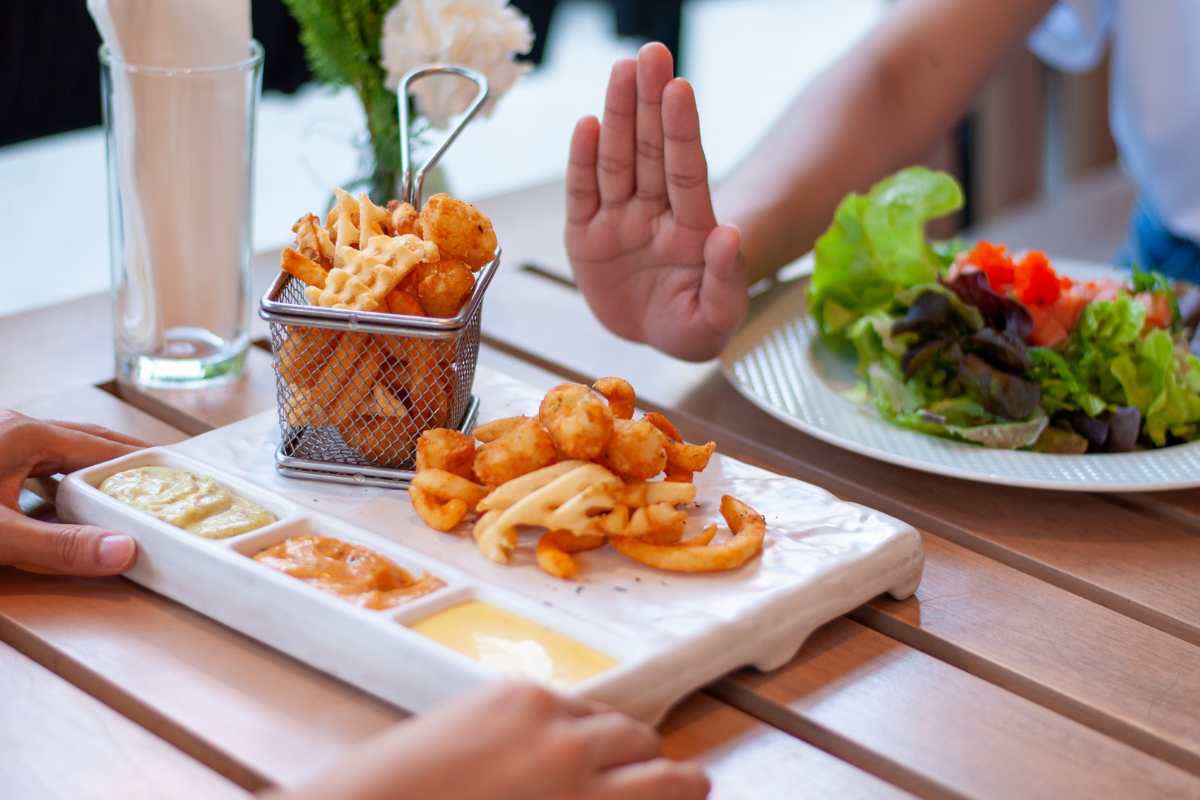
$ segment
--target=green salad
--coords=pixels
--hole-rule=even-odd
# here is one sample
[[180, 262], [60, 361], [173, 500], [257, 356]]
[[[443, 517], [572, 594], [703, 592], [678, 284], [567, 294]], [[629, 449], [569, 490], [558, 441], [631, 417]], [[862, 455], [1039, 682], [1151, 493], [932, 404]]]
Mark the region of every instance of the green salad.
[[826, 344], [856, 356], [862, 381], [852, 394], [898, 425], [991, 447], [1063, 453], [1119, 452], [1188, 442], [1200, 437], [1200, 290], [1170, 282], [1158, 273], [1135, 270], [1125, 279], [1078, 281], [1057, 273], [1042, 251], [1010, 254], [1004, 246], [992, 243], [930, 242], [925, 235], [926, 222], [961, 208], [963, 193], [951, 175], [913, 166], [878, 183], [865, 195], [851, 194], [840, 203], [831, 226], [816, 243], [814, 273], [808, 289], [808, 308]]

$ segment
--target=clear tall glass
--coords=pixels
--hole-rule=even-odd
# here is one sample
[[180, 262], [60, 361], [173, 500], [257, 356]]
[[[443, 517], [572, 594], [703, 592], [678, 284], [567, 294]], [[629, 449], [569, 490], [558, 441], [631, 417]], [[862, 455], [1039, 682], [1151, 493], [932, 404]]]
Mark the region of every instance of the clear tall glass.
[[108, 169], [110, 246], [117, 380], [152, 387], [194, 387], [229, 381], [242, 374], [252, 309], [251, 273], [254, 139], [256, 112], [261, 89], [263, 49], [252, 41], [246, 60], [225, 65], [183, 69], [141, 66], [123, 62], [105, 47], [100, 50], [102, 90]]

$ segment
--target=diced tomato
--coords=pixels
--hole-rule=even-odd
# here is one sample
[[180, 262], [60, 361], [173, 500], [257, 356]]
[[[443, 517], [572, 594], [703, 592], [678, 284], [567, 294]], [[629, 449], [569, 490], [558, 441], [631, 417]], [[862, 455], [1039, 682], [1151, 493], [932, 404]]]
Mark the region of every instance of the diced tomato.
[[1028, 338], [1028, 342], [1036, 346], [1053, 347], [1065, 340], [1068, 335], [1068, 330], [1058, 318], [1052, 309], [1040, 306], [1032, 305], [1027, 307], [1033, 321], [1033, 328]]
[[1058, 299], [1050, 308], [1051, 312], [1068, 332], [1074, 329], [1084, 309], [1089, 301], [1085, 287], [1074, 285], [1063, 290]]
[[1146, 307], [1147, 312], [1144, 329], [1148, 330], [1152, 328], [1169, 328], [1173, 317], [1173, 310], [1166, 292], [1149, 293], [1144, 292], [1136, 295], [1136, 300]]
[[996, 245], [986, 241], [979, 241], [969, 254], [968, 261], [976, 266], [986, 274], [993, 291], [1000, 292], [1013, 283], [1014, 271], [1012, 259], [1007, 255], [1005, 245]]
[[1014, 274], [1014, 282], [1018, 298], [1026, 305], [1048, 306], [1056, 302], [1061, 292], [1061, 286], [1059, 277], [1052, 267], [1045, 253], [1041, 251], [1030, 251], [1017, 263]]
[[1089, 281], [1082, 286], [1086, 299], [1090, 301], [1106, 301], [1115, 299], [1123, 290], [1123, 283], [1117, 279], [1106, 278], [1096, 281]]

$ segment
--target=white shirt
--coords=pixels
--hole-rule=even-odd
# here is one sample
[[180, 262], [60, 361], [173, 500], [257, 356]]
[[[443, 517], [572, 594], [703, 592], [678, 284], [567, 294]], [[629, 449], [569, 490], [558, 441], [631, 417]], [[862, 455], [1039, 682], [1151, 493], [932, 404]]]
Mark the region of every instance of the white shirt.
[[1200, 243], [1200, 0], [1061, 0], [1030, 37], [1030, 48], [1046, 62], [1065, 71], [1082, 72], [1095, 67], [1109, 45], [1112, 49], [1110, 124], [1123, 164], [1139, 187], [1144, 201], [1171, 232]]

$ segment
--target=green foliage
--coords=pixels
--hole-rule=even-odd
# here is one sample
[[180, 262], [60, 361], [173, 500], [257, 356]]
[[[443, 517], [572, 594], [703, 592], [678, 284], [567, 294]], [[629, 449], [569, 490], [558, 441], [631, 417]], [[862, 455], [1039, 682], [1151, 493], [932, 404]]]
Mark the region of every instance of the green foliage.
[[383, 18], [397, 0], [283, 0], [301, 28], [301, 39], [310, 67], [319, 80], [331, 85], [353, 87], [362, 102], [374, 151], [378, 186], [372, 187], [372, 194], [379, 203], [391, 196], [379, 194], [400, 171], [400, 156], [397, 96], [384, 85], [386, 73], [381, 64], [381, 43]]

